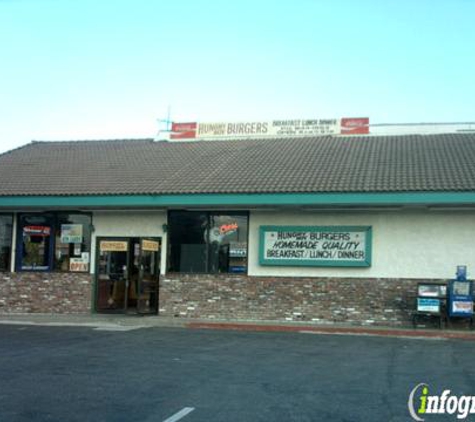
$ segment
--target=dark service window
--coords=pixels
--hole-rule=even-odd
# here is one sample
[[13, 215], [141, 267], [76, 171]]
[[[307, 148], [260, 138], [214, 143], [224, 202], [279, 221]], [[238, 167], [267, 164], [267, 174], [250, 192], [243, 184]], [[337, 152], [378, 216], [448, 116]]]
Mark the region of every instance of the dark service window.
[[247, 247], [248, 225], [248, 213], [230, 213], [209, 212], [179, 211], [171, 211], [168, 218], [169, 248], [168, 270], [172, 272], [203, 273], [247, 273]]

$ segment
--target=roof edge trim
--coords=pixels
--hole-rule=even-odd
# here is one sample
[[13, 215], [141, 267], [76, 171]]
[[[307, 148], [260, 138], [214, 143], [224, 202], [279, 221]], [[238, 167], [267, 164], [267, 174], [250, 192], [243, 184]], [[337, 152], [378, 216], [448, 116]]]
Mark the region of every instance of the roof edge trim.
[[59, 196], [6, 196], [0, 197], [0, 208], [66, 207], [155, 207], [211, 206], [261, 206], [280, 205], [284, 206], [339, 205], [423, 205], [428, 204], [439, 205], [456, 204], [475, 205], [475, 192], [394, 192], [392, 193], [290, 193], [238, 194], [198, 194], [154, 195], [111, 195]]

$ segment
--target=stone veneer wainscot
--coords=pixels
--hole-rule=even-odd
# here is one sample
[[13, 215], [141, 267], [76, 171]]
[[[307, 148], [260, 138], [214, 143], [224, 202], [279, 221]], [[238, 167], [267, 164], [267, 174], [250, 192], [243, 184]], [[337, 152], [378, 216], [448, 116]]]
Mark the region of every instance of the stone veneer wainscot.
[[[310, 321], [324, 323], [345, 323], [359, 325], [380, 325], [393, 326], [410, 325], [411, 315], [415, 308], [415, 302], [417, 283], [424, 280], [404, 279], [311, 278], [271, 277], [259, 277], [240, 275], [204, 275], [169, 274], [161, 277], [160, 288], [160, 316], [234, 320]], [[429, 280], [433, 282], [444, 283], [444, 280]]]
[[92, 288], [92, 276], [87, 273], [53, 273], [31, 272], [23, 272], [19, 273], [6, 273], [0, 274], [0, 313], [46, 313], [89, 314], [91, 310]]

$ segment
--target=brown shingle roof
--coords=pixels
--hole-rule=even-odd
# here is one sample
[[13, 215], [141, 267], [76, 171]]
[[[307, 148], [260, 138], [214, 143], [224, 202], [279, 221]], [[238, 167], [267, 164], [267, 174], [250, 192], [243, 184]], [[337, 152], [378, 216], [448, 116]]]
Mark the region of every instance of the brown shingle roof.
[[35, 142], [0, 156], [0, 196], [15, 195], [179, 194], [192, 193], [273, 193], [296, 192], [386, 192], [419, 191], [475, 191], [475, 134], [444, 134], [438, 135], [376, 136], [358, 137], [327, 137], [196, 142], [155, 142], [151, 139], [137, 140], [47, 142]]

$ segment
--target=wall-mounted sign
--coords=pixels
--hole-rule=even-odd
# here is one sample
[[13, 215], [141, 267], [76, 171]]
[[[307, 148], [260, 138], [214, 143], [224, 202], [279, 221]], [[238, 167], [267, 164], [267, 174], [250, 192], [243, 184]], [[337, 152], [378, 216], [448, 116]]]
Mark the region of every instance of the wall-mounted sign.
[[155, 252], [159, 250], [159, 242], [155, 241], [147, 240], [143, 239], [145, 240], [142, 240], [142, 250], [145, 251], [150, 251]]
[[371, 250], [372, 232], [371, 227], [365, 226], [260, 226], [260, 253], [259, 260], [261, 265], [308, 266], [343, 266], [366, 267], [371, 265]]
[[172, 123], [172, 127], [170, 136], [170, 140], [189, 139], [211, 139], [254, 137], [282, 137], [305, 136], [369, 134], [369, 118], [343, 118], [341, 119], [295, 119], [247, 122], [204, 122]]
[[100, 241], [100, 251], [103, 252], [126, 252], [128, 249], [128, 242], [126, 241]]
[[61, 243], [82, 243], [83, 237], [83, 224], [61, 224]]

